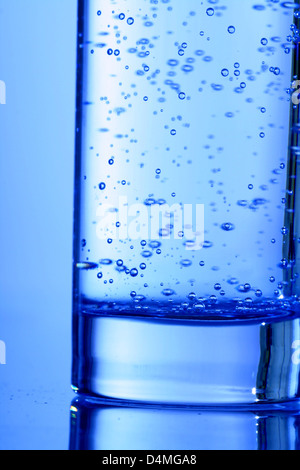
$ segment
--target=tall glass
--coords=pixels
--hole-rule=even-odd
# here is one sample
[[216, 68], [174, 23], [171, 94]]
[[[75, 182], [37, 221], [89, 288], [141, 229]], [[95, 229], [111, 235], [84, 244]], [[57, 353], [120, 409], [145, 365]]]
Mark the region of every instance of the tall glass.
[[78, 392], [123, 400], [183, 405], [218, 404], [250, 405], [257, 403], [298, 402], [300, 392], [299, 260], [298, 171], [299, 138], [298, 33], [298, 3], [267, 0], [204, 0], [79, 0], [74, 269], [73, 387]]

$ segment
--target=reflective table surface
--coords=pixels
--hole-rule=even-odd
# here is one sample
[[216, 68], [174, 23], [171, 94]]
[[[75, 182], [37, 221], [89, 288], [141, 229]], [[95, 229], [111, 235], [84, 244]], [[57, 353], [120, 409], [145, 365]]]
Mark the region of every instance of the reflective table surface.
[[[225, 409], [212, 410], [204, 409], [161, 409], [149, 406], [133, 406], [129, 407], [107, 401], [95, 403], [89, 399], [75, 395], [70, 388], [71, 337], [71, 315], [64, 315], [58, 324], [52, 321], [48, 311], [51, 305], [40, 304], [41, 321], [34, 315], [25, 316], [19, 313], [17, 301], [14, 309], [10, 307], [14, 315], [4, 323], [2, 333], [7, 345], [6, 365], [0, 365], [0, 450], [95, 450], [274, 450], [300, 450], [300, 411], [288, 411], [278, 407], [271, 411], [256, 410], [240, 411]], [[29, 330], [31, 335], [27, 337]]]

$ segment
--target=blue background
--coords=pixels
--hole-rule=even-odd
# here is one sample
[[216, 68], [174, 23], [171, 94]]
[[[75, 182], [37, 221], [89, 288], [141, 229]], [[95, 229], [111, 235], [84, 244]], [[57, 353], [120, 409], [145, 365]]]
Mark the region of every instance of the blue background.
[[[0, 449], [67, 449], [69, 444], [70, 403], [74, 396], [70, 388], [71, 362], [72, 241], [75, 99], [77, 0], [0, 0], [0, 80], [6, 81], [7, 103], [0, 106], [0, 244], [1, 248], [0, 275], [0, 339], [6, 343], [7, 365], [0, 365]], [[94, 447], [110, 449], [117, 448], [198, 448], [256, 448], [256, 418], [254, 413], [210, 415], [196, 412], [183, 416], [183, 412], [135, 410], [104, 407], [92, 411], [95, 428], [88, 430], [78, 427], [72, 440], [88, 442]], [[279, 448], [281, 444], [276, 440], [279, 417], [274, 422], [275, 439], [270, 439], [269, 448]], [[284, 429], [298, 429], [292, 417]], [[76, 402], [79, 418], [86, 411]], [[283, 438], [282, 447], [287, 447]], [[261, 426], [264, 432], [265, 420]]]
[[0, 367], [0, 449], [67, 448], [69, 428], [69, 406], [73, 395], [70, 389], [71, 337], [71, 295], [74, 142], [77, 4], [77, 0], [0, 0], [0, 80], [5, 81], [7, 90], [6, 105], [0, 105], [0, 243], [1, 249], [0, 286], [0, 339], [6, 343], [7, 364]]

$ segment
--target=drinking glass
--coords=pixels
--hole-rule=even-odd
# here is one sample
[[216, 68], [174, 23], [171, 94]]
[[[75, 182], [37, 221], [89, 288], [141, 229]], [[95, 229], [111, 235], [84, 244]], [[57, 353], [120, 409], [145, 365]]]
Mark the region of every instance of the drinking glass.
[[80, 393], [126, 401], [192, 406], [205, 405], [265, 406], [275, 403], [298, 404], [300, 393], [299, 252], [298, 179], [299, 132], [299, 3], [274, 0], [119, 0], [79, 0], [78, 35], [74, 260], [73, 389]]

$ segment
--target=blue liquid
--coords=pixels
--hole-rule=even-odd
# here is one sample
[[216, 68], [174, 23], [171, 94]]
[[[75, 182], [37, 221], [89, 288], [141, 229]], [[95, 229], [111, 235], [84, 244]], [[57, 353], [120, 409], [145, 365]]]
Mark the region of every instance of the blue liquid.
[[[79, 228], [81, 245], [77, 254], [78, 267], [82, 268], [81, 293], [87, 298], [102, 302], [112, 299], [121, 303], [145, 302], [186, 304], [193, 300], [200, 312], [206, 304], [233, 301], [251, 303], [272, 302], [284, 304], [285, 292], [296, 292], [292, 260], [283, 256], [283, 245], [290, 244], [289, 226], [285, 226], [287, 166], [290, 126], [290, 96], [285, 89], [290, 87], [294, 43], [286, 43], [286, 37], [290, 32], [294, 10], [266, 1], [264, 9], [254, 8], [252, 0], [244, 3], [245, 14], [240, 15], [239, 2], [232, 0], [228, 5], [216, 4], [213, 15], [207, 13], [206, 3], [189, 1], [184, 5], [172, 2], [154, 4], [143, 1], [140, 9], [134, 1], [129, 12], [135, 20], [133, 25], [126, 22], [127, 3], [119, 1], [117, 7], [108, 3], [99, 13], [91, 7], [84, 47], [84, 62], [83, 119], [80, 174], [81, 204]], [[182, 220], [181, 234], [170, 207], [204, 204], [204, 242], [199, 250]], [[143, 207], [147, 211], [154, 206], [162, 213], [161, 226], [153, 233], [149, 216], [141, 214]], [[103, 220], [107, 204], [111, 221], [103, 230]], [[129, 211], [125, 229], [123, 211]], [[148, 233], [141, 225], [149, 222]]]
[[[240, 0], [220, 1], [108, 1], [99, 8], [99, 2], [92, 0], [80, 6], [79, 57], [75, 245], [74, 387], [101, 395], [138, 400], [165, 401], [161, 394], [134, 393], [139, 378], [127, 377], [131, 385], [117, 387], [85, 358], [99, 365], [117, 349], [124, 355], [135, 337], [135, 321], [140, 322], [140, 337], [147, 339], [148, 319], [158, 328], [156, 335], [149, 335], [148, 352], [154, 351], [159, 328], [164, 332], [166, 350], [173, 351], [173, 370], [186, 350], [190, 351], [187, 363], [197, 364], [188, 344], [198, 344], [208, 335], [211, 344], [217, 341], [216, 322], [223, 329], [224, 347], [236, 353], [246, 345], [254, 357], [247, 385], [243, 385], [242, 366], [236, 368], [230, 385], [230, 372], [224, 383], [216, 384], [217, 394], [211, 393], [211, 381], [202, 374], [202, 388], [206, 393], [195, 392], [187, 401], [192, 403], [200, 401], [249, 403], [261, 398], [256, 392], [256, 374], [259, 362], [259, 332], [262, 324], [280, 321], [295, 322], [298, 309], [298, 279], [297, 174], [298, 122], [298, 106], [291, 112], [291, 84], [298, 66], [297, 47], [293, 37], [298, 22], [290, 3], [244, 0], [242, 12]], [[122, 337], [121, 330], [112, 350], [100, 330], [117, 318], [131, 332], [123, 346], [117, 347]], [[178, 389], [172, 389], [170, 400], [177, 403], [186, 395], [178, 366]], [[91, 336], [96, 338], [93, 344], [106, 344], [106, 350], [92, 351]], [[278, 394], [278, 400], [296, 397], [297, 391]], [[177, 357], [168, 341], [174, 336], [179, 346]], [[204, 349], [198, 362], [203, 364], [212, 351]], [[167, 319], [173, 322], [169, 332], [161, 325]], [[227, 390], [242, 389], [241, 394], [227, 395]], [[220, 374], [222, 361], [216, 361], [215, 374]], [[121, 366], [115, 369], [114, 381], [121, 376]], [[236, 327], [242, 331], [243, 343], [236, 334]], [[137, 345], [132, 349], [134, 358], [140, 353]], [[255, 342], [250, 329], [255, 328]], [[147, 361], [141, 367], [147, 370]]]

